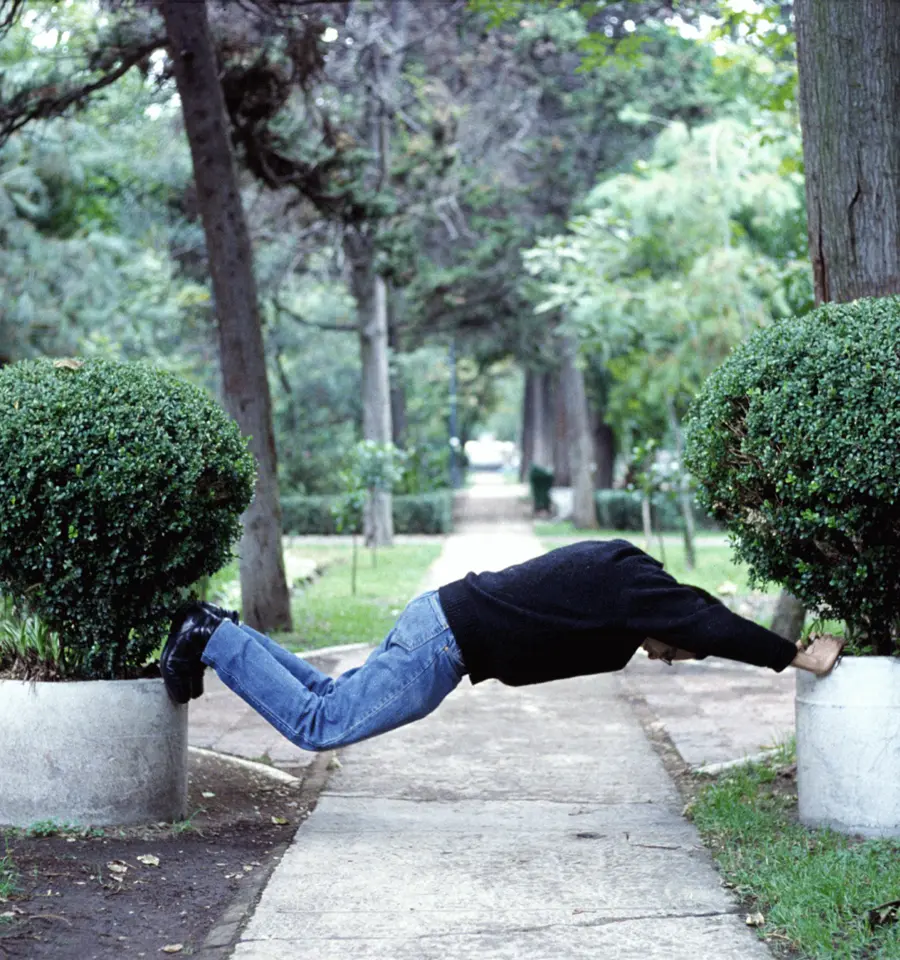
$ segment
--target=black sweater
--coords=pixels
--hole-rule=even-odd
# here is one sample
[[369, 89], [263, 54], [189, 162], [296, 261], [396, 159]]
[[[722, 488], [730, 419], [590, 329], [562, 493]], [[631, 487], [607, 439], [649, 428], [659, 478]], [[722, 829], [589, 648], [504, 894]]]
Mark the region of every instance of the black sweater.
[[498, 572], [472, 574], [439, 588], [439, 596], [449, 624], [459, 644], [472, 684], [491, 678], [516, 686], [587, 674], [623, 669], [645, 638], [654, 638], [703, 657], [712, 655], [782, 671], [795, 657], [797, 647], [770, 631], [729, 611], [723, 604], [673, 579], [656, 560], [625, 540], [579, 542]]

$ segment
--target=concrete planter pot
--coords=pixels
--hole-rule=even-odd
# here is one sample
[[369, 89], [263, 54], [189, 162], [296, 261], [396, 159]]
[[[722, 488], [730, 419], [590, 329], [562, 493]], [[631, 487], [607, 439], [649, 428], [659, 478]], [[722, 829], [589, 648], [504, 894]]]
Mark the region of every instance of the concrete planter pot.
[[187, 811], [187, 708], [171, 702], [160, 679], [143, 680], [36, 683], [0, 679], [0, 823], [21, 826], [44, 820], [91, 825], [131, 824], [182, 819]]
[[900, 660], [889, 657], [845, 657], [833, 673], [822, 679], [801, 671], [797, 675], [796, 711], [799, 815], [801, 822], [808, 826], [829, 827], [842, 833], [869, 836], [900, 836]]

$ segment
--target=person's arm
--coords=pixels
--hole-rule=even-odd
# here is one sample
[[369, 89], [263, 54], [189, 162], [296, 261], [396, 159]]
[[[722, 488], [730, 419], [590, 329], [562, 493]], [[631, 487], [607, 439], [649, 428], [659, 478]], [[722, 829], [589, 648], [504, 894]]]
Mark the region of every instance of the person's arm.
[[662, 569], [648, 564], [639, 564], [626, 585], [625, 614], [628, 629], [698, 657], [714, 656], [769, 668], [780, 672], [793, 662], [797, 655], [797, 647], [771, 631], [730, 611], [725, 605], [678, 582]]

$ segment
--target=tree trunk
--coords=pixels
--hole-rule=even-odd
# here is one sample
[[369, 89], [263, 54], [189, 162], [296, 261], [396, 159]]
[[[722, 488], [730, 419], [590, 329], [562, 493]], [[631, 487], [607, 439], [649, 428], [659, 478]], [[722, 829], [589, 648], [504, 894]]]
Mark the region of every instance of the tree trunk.
[[204, 228], [218, 324], [223, 392], [226, 407], [250, 442], [250, 449], [259, 464], [255, 498], [245, 514], [239, 553], [243, 619], [252, 627], [266, 632], [291, 629], [290, 598], [284, 570], [281, 520], [271, 403], [250, 239], [238, 186], [214, 49], [210, 34], [205, 0], [191, 3], [163, 0], [162, 8], [192, 159], [200, 210]]
[[806, 609], [800, 601], [787, 591], [782, 591], [779, 595], [771, 626], [771, 630], [791, 642], [797, 642], [801, 635], [806, 617]]
[[533, 416], [532, 463], [549, 470], [553, 468], [553, 418], [553, 411], [550, 401], [550, 390], [549, 375], [545, 370], [534, 374], [534, 386], [532, 394]]
[[796, 0], [794, 7], [798, 42], [799, 94], [805, 165], [810, 254], [813, 265], [817, 303], [900, 293], [900, 4], [893, 0]]
[[[364, 439], [384, 445], [392, 441], [391, 404], [387, 342], [388, 338], [386, 285], [384, 279], [374, 271], [374, 245], [371, 236], [347, 229], [344, 239], [344, 247], [350, 270], [350, 286], [357, 305], [362, 369], [361, 379]], [[367, 501], [364, 520], [364, 533], [367, 546], [390, 546], [393, 541], [392, 496], [390, 491], [376, 491]]]
[[554, 417], [553, 446], [553, 459], [554, 481], [555, 485], [561, 487], [570, 487], [572, 483], [572, 477], [568, 445], [565, 410], [565, 398], [560, 377], [558, 373], [554, 378], [554, 388], [552, 392]]
[[562, 345], [563, 360], [560, 377], [561, 386], [565, 396], [568, 443], [572, 476], [573, 496], [573, 524], [578, 529], [596, 529], [598, 525], [594, 497], [593, 439], [591, 434], [583, 372], [577, 364], [577, 346], [571, 338], [563, 338]]
[[614, 480], [615, 452], [615, 437], [612, 427], [606, 423], [601, 412], [592, 417], [596, 468], [595, 483], [597, 489], [612, 489]]
[[534, 423], [533, 417], [534, 409], [533, 397], [535, 388], [535, 372], [529, 369], [525, 371], [525, 382], [523, 394], [521, 441], [521, 460], [519, 474], [519, 482], [526, 482], [528, 477], [528, 471], [533, 459]]
[[[395, 369], [393, 376], [389, 376], [392, 438], [394, 445], [401, 449], [406, 448], [408, 425], [405, 383], [403, 377], [399, 375]], [[387, 296], [388, 344], [390, 354], [395, 356], [399, 351], [399, 346], [397, 314], [397, 294], [393, 286], [387, 285]]]

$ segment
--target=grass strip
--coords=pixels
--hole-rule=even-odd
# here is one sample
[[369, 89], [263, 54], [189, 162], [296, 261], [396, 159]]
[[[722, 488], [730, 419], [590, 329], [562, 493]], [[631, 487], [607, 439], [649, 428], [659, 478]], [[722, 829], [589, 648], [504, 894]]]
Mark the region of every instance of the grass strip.
[[701, 787], [689, 808], [693, 820], [711, 850], [727, 882], [747, 908], [748, 915], [759, 913], [764, 919], [758, 932], [775, 949], [791, 957], [836, 960], [897, 960], [900, 956], [900, 928], [896, 910], [885, 909], [872, 924], [869, 911], [900, 898], [900, 842], [893, 840], [863, 840], [826, 831], [811, 831], [798, 824], [794, 769], [784, 753], [762, 763], [736, 769]]
[[294, 631], [275, 636], [279, 642], [295, 650], [310, 650], [332, 645], [380, 643], [406, 604], [417, 592], [429, 567], [438, 557], [443, 546], [439, 543], [397, 545], [379, 549], [375, 555], [369, 550], [359, 548], [355, 595], [351, 588], [352, 549], [349, 544], [321, 545], [300, 545], [296, 549], [324, 568], [324, 573], [295, 593], [293, 604]]

